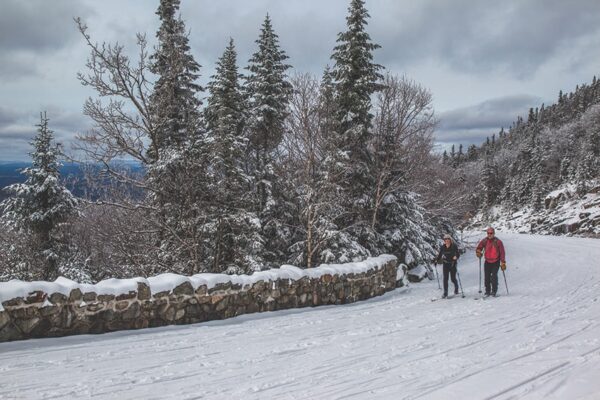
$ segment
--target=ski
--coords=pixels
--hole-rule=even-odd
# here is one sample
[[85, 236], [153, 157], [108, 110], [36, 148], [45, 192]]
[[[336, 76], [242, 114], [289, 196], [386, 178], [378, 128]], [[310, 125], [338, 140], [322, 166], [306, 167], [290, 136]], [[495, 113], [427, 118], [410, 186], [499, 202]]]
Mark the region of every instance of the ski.
[[482, 300], [487, 299], [500, 297], [500, 295], [494, 295], [496, 296], [490, 295], [486, 296], [482, 296], [476, 297], [473, 299], [478, 300]]
[[[448, 300], [460, 296], [458, 295], [450, 295], [446, 297], [434, 298], [431, 299], [432, 302], [440, 300]], [[463, 298], [466, 296], [462, 296]]]

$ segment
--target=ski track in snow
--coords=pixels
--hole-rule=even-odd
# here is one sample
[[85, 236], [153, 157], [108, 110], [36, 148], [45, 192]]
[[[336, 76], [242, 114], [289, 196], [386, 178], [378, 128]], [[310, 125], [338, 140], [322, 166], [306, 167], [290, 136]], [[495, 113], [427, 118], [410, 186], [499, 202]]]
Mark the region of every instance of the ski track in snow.
[[460, 259], [459, 270], [466, 297], [430, 302], [431, 298], [440, 295], [436, 281], [415, 284], [368, 301], [342, 306], [329, 306], [241, 316], [236, 318], [193, 325], [26, 341], [0, 344], [0, 399], [57, 399], [80, 398], [103, 399], [397, 399], [600, 399], [600, 240], [507, 234], [497, 234], [504, 241], [507, 251], [507, 276], [510, 292], [507, 297], [503, 276], [499, 274], [499, 298], [474, 301], [478, 294], [479, 264], [471, 249]]

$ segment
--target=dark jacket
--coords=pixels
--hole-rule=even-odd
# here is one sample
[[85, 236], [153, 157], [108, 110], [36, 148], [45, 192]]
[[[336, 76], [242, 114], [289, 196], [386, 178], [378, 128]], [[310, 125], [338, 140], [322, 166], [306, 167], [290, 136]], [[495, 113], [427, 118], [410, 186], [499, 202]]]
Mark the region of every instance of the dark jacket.
[[446, 247], [446, 245], [442, 244], [437, 257], [437, 262], [449, 265], [451, 265], [456, 261], [452, 258], [456, 257], [458, 261], [459, 256], [460, 258], [460, 253], [458, 247], [453, 241], [450, 246], [451, 247]]

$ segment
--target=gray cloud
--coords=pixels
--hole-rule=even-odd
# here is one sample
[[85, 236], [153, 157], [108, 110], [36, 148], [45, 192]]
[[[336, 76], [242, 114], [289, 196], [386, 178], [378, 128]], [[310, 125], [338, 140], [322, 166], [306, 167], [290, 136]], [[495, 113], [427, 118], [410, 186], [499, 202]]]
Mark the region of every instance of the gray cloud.
[[12, 0], [4, 0], [2, 4], [2, 11], [0, 15], [0, 78], [14, 78], [31, 75], [43, 69], [43, 55], [63, 49], [71, 45], [78, 36], [72, 18], [79, 15], [86, 16], [91, 14], [91, 9], [78, 1], [70, 0], [54, 0], [50, 2], [43, 0], [30, 0], [26, 1]]
[[[37, 132], [37, 125], [40, 121], [38, 112], [25, 113], [0, 107], [0, 147], [3, 160], [18, 161], [27, 161], [29, 152], [33, 150], [30, 145]], [[84, 131], [89, 128], [90, 124], [86, 117], [79, 113], [67, 111], [53, 106], [48, 106], [46, 115], [49, 119], [49, 129], [53, 131], [54, 141], [61, 144], [65, 150], [69, 150], [75, 138], [76, 133]]]
[[[492, 70], [500, 70], [523, 78], [532, 74], [563, 48], [584, 37], [592, 37], [600, 43], [600, 26], [597, 22], [600, 15], [600, 2], [589, 0], [581, 0], [566, 2], [558, 0], [508, 1], [499, 2], [462, 0], [450, 1], [425, 0], [418, 3], [418, 7], [407, 10], [404, 3], [387, 4], [387, 24], [376, 24], [374, 35], [383, 46], [381, 57], [384, 62], [393, 62], [398, 58], [409, 64], [428, 58], [438, 59], [459, 71], [474, 73], [486, 73]], [[373, 16], [381, 3], [374, 4]], [[392, 25], [395, 20], [396, 28]]]
[[73, 40], [77, 35], [72, 19], [76, 15], [88, 15], [92, 11], [80, 2], [71, 0], [54, 0], [50, 3], [45, 0], [30, 0], [26, 1], [14, 0], [3, 0], [2, 9], [0, 16], [0, 49], [5, 51], [29, 49], [33, 51], [46, 50], [55, 50], [63, 47]]
[[[470, 0], [441, 1], [437, 0], [366, 0], [371, 17], [367, 30], [374, 41], [383, 46], [375, 52], [375, 61], [388, 67], [393, 73], [409, 75], [431, 89], [441, 121], [437, 136], [440, 143], [479, 142], [502, 126], [507, 126], [520, 114], [525, 114], [530, 106], [539, 106], [540, 100], [533, 96], [510, 96], [515, 93], [531, 93], [546, 98], [555, 96], [558, 90], [571, 91], [577, 83], [589, 81], [600, 62], [597, 50], [600, 46], [600, 2], [596, 0], [575, 0], [568, 2], [556, 0], [508, 0], [501, 2]], [[0, 127], [6, 135], [16, 135], [5, 129], [21, 126], [34, 133], [38, 110], [48, 108], [51, 126], [61, 141], [68, 142], [75, 131], [84, 131], [89, 121], [79, 113], [87, 93], [83, 91], [75, 78], [76, 70], [83, 70], [88, 53], [72, 21], [72, 16], [82, 16], [88, 25], [94, 41], [121, 42], [135, 54], [135, 32], [146, 33], [150, 44], [154, 44], [158, 18], [155, 13], [159, 0], [53, 0], [3, 0], [0, 16], [0, 108]], [[344, 29], [349, 0], [221, 0], [182, 0], [181, 13], [190, 32], [190, 45], [195, 58], [203, 65], [201, 83], [206, 84], [231, 35], [235, 40], [239, 55], [238, 62], [241, 71], [256, 48], [255, 41], [266, 13], [270, 14], [282, 47], [290, 57], [289, 61], [297, 71], [321, 74], [336, 43], [337, 33]], [[6, 109], [19, 110], [20, 115], [3, 115]], [[6, 143], [0, 143], [0, 157], [4, 158]]]
[[0, 106], [0, 129], [5, 127], [16, 122], [19, 118], [19, 114], [17, 110], [12, 110], [8, 108]]
[[488, 136], [498, 132], [503, 126], [506, 130], [518, 116], [526, 116], [530, 107], [537, 107], [541, 105], [541, 99], [535, 96], [525, 95], [514, 95], [488, 100], [472, 106], [460, 108], [444, 112], [439, 115], [440, 123], [435, 133], [437, 142], [446, 143], [479, 144]]

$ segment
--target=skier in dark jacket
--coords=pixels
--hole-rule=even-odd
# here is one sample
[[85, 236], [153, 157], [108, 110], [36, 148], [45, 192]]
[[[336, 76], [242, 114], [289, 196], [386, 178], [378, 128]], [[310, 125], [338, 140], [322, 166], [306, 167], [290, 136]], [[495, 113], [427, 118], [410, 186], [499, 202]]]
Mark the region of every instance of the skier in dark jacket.
[[498, 273], [499, 269], [506, 270], [505, 250], [502, 241], [496, 237], [494, 228], [490, 227], [486, 229], [487, 237], [480, 241], [476, 249], [476, 254], [478, 258], [482, 258], [482, 251], [485, 256], [484, 271], [485, 296], [496, 296], [498, 285]]
[[440, 249], [435, 263], [443, 263], [443, 281], [444, 289], [443, 298], [448, 297], [448, 278], [450, 277], [454, 285], [454, 295], [458, 294], [458, 284], [456, 276], [457, 272], [457, 261], [460, 256], [459, 250], [456, 244], [452, 240], [450, 235], [446, 234], [444, 237], [444, 243]]

